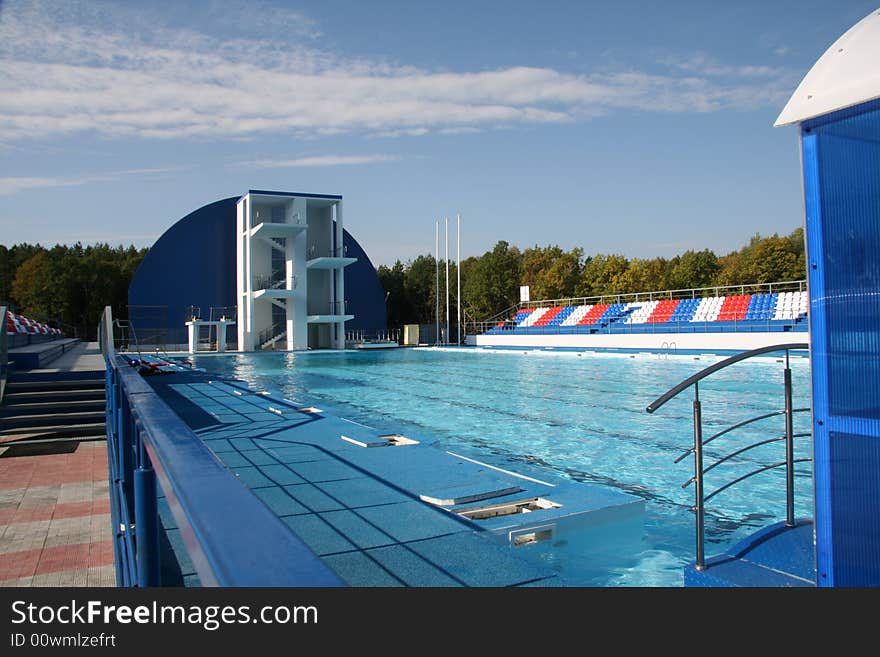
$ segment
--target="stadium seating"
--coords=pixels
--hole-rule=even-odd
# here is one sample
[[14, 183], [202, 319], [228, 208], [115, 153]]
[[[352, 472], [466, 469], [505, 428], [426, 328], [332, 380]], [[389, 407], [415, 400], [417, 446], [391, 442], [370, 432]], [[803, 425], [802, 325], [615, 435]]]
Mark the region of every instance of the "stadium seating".
[[626, 318], [626, 323], [635, 324], [639, 324], [647, 322], [660, 302], [658, 301], [649, 301], [645, 302], [635, 302], [627, 304], [627, 308], [632, 311]]
[[7, 310], [6, 317], [6, 329], [7, 335], [14, 336], [18, 335], [35, 336], [63, 336], [63, 333], [58, 329]]
[[645, 321], [649, 323], [662, 323], [669, 322], [682, 300], [676, 299], [666, 299], [658, 302], [653, 311]]
[[806, 330], [806, 318], [808, 310], [808, 293], [804, 290], [778, 293], [748, 293], [676, 299], [669, 299], [613, 303], [582, 304], [565, 306], [557, 305], [517, 310], [510, 320], [497, 322], [488, 332], [512, 331], [522, 333], [636, 332], [641, 331], [664, 332], [688, 331], [779, 330]]

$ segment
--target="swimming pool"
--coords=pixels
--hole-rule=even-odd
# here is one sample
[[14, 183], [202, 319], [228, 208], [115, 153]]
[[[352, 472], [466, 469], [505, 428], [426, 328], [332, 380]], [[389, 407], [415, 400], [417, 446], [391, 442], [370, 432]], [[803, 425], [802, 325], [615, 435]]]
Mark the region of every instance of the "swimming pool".
[[[674, 459], [692, 444], [691, 391], [685, 392], [653, 415], [645, 413], [645, 406], [676, 383], [722, 357], [710, 355], [619, 354], [596, 352], [400, 349], [376, 351], [244, 354], [193, 357], [197, 366], [246, 381], [253, 386], [283, 390], [286, 395], [313, 400], [349, 419], [395, 433], [421, 433], [440, 438], [436, 446], [526, 474], [554, 473], [569, 479], [601, 484], [637, 495], [645, 500], [645, 528], [637, 549], [608, 556], [600, 567], [577, 573], [561, 565], [562, 572], [578, 584], [593, 586], [681, 586], [683, 567], [694, 559], [693, 489], [680, 486], [694, 471], [691, 458], [675, 464]], [[783, 367], [775, 357], [765, 357], [741, 363], [721, 371], [700, 384], [706, 435], [746, 418], [781, 408]], [[778, 468], [744, 481], [712, 500], [706, 510], [706, 552], [713, 555], [759, 528], [785, 518], [784, 471]], [[706, 484], [707, 492], [761, 465], [782, 460], [783, 444], [775, 443], [747, 453], [715, 469]], [[785, 430], [782, 417], [775, 417], [723, 437], [706, 450], [708, 460]], [[806, 358], [792, 358], [795, 408], [809, 406], [809, 366]], [[812, 485], [808, 463], [796, 477], [796, 512], [799, 517], [812, 517]], [[796, 415], [796, 432], [809, 430], [809, 414]], [[809, 456], [810, 439], [800, 439], [795, 457]]]

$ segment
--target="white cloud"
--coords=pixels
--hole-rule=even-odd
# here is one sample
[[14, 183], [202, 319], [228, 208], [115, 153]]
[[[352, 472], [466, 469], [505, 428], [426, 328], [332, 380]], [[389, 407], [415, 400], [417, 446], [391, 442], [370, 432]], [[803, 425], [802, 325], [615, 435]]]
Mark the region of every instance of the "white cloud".
[[789, 74], [784, 68], [764, 65], [740, 65], [734, 66], [722, 64], [714, 58], [704, 53], [696, 53], [687, 58], [666, 58], [665, 63], [672, 67], [707, 77], [746, 78], [764, 78], [770, 80], [778, 79]]
[[162, 173], [181, 170], [181, 167], [168, 167], [166, 168], [151, 168], [123, 170], [112, 172], [89, 174], [78, 176], [46, 177], [31, 177], [25, 176], [0, 178], [0, 196], [14, 194], [22, 191], [43, 188], [69, 187], [116, 180], [129, 175], [144, 175]]
[[264, 169], [275, 168], [310, 167], [324, 167], [371, 164], [400, 160], [398, 156], [379, 154], [371, 155], [334, 155], [314, 156], [291, 159], [261, 159], [242, 162], [239, 166], [250, 168]]
[[[634, 71], [577, 75], [548, 68], [520, 66], [488, 71], [439, 72], [362, 59], [343, 58], [315, 48], [317, 26], [298, 13], [282, 10], [268, 18], [240, 7], [239, 16], [256, 15], [276, 28], [260, 30], [243, 25], [239, 36], [201, 33], [148, 20], [130, 6], [96, 9], [89, 3], [6, 3], [0, 20], [0, 141], [52, 138], [86, 132], [108, 137], [241, 139], [264, 134], [287, 134], [304, 137], [357, 133], [373, 136], [418, 136], [431, 132], [450, 134], [527, 123], [558, 123], [598, 116], [619, 108], [653, 112], [703, 112], [781, 104], [790, 90], [781, 70], [765, 66], [725, 67], [703, 55], [669, 64], [667, 75]], [[293, 38], [281, 38], [289, 24]]]

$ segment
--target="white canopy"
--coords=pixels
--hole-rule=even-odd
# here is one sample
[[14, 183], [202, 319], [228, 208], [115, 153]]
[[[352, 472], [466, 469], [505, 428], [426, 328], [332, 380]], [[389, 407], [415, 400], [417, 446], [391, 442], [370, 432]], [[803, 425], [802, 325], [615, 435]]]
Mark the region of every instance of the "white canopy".
[[827, 50], [806, 75], [777, 119], [775, 126], [789, 125], [862, 103], [880, 97], [880, 8], [872, 12], [852, 27]]

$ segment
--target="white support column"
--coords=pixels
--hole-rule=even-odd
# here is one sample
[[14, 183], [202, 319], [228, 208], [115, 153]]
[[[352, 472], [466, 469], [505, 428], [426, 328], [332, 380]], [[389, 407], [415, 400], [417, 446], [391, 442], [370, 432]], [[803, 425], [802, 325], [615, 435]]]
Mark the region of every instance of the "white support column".
[[253, 211], [251, 198], [248, 194], [245, 200], [244, 211], [244, 270], [245, 310], [243, 326], [244, 334], [244, 340], [239, 349], [246, 351], [253, 351], [255, 346], [254, 323], [254, 312], [252, 262], [251, 235], [250, 236], [251, 215]]
[[236, 316], [237, 322], [236, 327], [238, 338], [238, 351], [247, 351], [247, 324], [248, 310], [246, 282], [246, 232], [247, 219], [245, 210], [247, 201], [246, 197], [238, 202], [236, 208], [236, 298], [237, 311]]
[[194, 319], [191, 321], [186, 323], [188, 330], [188, 349], [190, 354], [196, 353], [197, 349], [199, 329], [199, 321]]
[[[335, 227], [335, 244], [337, 251], [333, 256], [340, 257], [344, 257], [344, 240], [343, 223], [342, 202], [338, 200], [334, 207], [336, 216]], [[345, 301], [344, 278], [344, 267], [339, 267], [334, 270], [336, 281], [336, 293], [337, 309], [334, 311], [338, 314], [346, 314]], [[345, 327], [344, 322], [340, 322], [333, 325], [333, 347], [337, 349], [344, 349], [345, 345], [344, 333]]]
[[[292, 341], [288, 332], [288, 349], [306, 350], [308, 346], [307, 298], [308, 290], [308, 271], [307, 266], [309, 234], [308, 230], [302, 230], [293, 238], [288, 240], [288, 259], [292, 261], [291, 273], [295, 280], [296, 284], [294, 296], [287, 301], [291, 308], [288, 315], [292, 312], [293, 326]], [[294, 218], [298, 215], [300, 222], [307, 225], [308, 213], [308, 203], [306, 198], [295, 198], [293, 212]], [[293, 290], [293, 280], [288, 279], [288, 287]]]
[[220, 319], [217, 329], [217, 352], [225, 352], [227, 348], [227, 321]]

